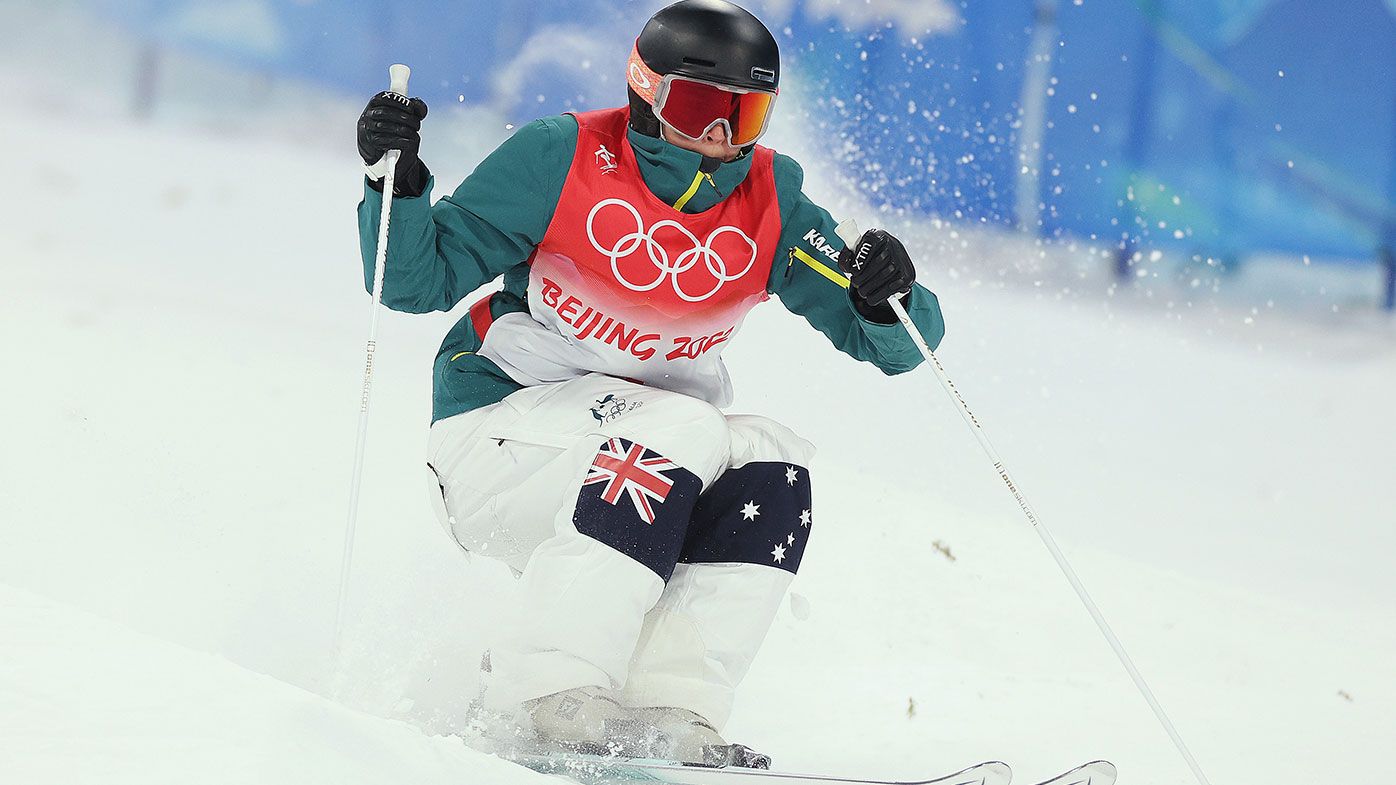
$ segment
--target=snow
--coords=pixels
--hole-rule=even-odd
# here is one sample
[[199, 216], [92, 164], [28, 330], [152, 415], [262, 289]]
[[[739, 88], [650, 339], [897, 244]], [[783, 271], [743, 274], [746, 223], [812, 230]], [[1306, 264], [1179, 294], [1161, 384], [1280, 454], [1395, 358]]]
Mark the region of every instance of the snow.
[[[321, 98], [291, 118], [294, 136], [173, 111], [144, 126], [120, 118], [110, 83], [85, 81], [86, 104], [15, 68], [0, 69], [7, 94], [52, 109], [43, 127], [12, 114], [0, 118], [12, 165], [0, 212], [5, 423], [0, 488], [0, 771], [23, 783], [244, 782], [536, 782], [457, 740], [486, 630], [507, 622], [508, 571], [462, 554], [436, 526], [422, 489], [431, 357], [454, 315], [383, 316], [346, 653], [336, 660], [330, 642], [367, 318], [353, 218], [361, 183], [349, 133], [361, 102]], [[1172, 280], [1165, 258], [1133, 290], [1111, 286], [1098, 252], [936, 222], [899, 226], [945, 308], [949, 331], [941, 353], [948, 370], [1216, 783], [1324, 781], [1340, 758], [1346, 779], [1376, 779], [1396, 720], [1396, 570], [1389, 469], [1396, 463], [1396, 328], [1363, 305], [1376, 273], [1274, 262], [1198, 288]], [[1125, 784], [1187, 783], [1190, 777], [928, 371], [891, 379], [834, 354], [820, 337], [772, 302], [755, 313], [728, 354], [739, 394], [734, 410], [773, 415], [819, 445], [814, 536], [792, 595], [742, 693], [729, 734], [800, 770], [911, 777], [1004, 757], [1024, 783], [1098, 756], [1117, 761]], [[458, 113], [434, 112], [426, 152], [442, 183], [455, 183], [504, 131], [499, 124], [464, 130]], [[818, 143], [786, 131], [776, 142], [806, 162], [811, 192], [870, 225], [879, 216], [845, 200], [819, 166]]]
[[152, 785], [198, 781], [274, 783], [441, 783], [484, 782], [527, 785], [551, 780], [465, 747], [453, 738], [428, 735], [404, 722], [378, 718], [344, 708], [311, 693], [239, 667], [210, 654], [196, 653], [0, 584], [0, 692], [19, 724], [5, 723], [0, 767], [9, 782], [30, 783], [142, 782]]

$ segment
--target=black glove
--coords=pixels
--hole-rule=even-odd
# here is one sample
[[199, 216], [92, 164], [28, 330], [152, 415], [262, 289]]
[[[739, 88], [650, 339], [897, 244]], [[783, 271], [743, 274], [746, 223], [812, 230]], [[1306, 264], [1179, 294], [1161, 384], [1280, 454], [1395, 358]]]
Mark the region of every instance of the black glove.
[[[372, 169], [389, 150], [396, 149], [402, 151], [395, 172], [394, 196], [409, 197], [419, 196], [424, 192], [430, 173], [418, 157], [421, 123], [428, 113], [427, 105], [419, 98], [408, 98], [389, 91], [384, 91], [375, 96], [368, 104], [358, 121], [358, 149], [366, 165]], [[382, 192], [382, 178], [386, 173], [384, 167], [370, 173], [370, 186]]]
[[858, 313], [870, 321], [886, 324], [896, 323], [896, 316], [887, 302], [892, 296], [909, 292], [915, 279], [915, 268], [902, 243], [885, 230], [877, 229], [864, 233], [855, 248], [846, 248], [840, 253], [839, 266], [851, 278], [849, 292]]

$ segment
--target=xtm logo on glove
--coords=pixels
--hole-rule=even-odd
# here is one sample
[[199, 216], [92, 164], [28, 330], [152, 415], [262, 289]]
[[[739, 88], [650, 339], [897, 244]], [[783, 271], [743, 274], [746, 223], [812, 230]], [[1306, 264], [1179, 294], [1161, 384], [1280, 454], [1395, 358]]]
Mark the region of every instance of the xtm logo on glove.
[[[720, 226], [701, 241], [681, 223], [673, 220], [661, 220], [646, 230], [640, 211], [622, 199], [611, 198], [597, 203], [589, 213], [586, 226], [587, 235], [596, 251], [610, 260], [611, 271], [619, 283], [632, 291], [647, 292], [655, 290], [668, 279], [675, 294], [684, 301], [691, 303], [706, 301], [718, 293], [725, 284], [739, 280], [754, 267], [758, 254], [758, 244], [739, 228], [729, 225]], [[597, 217], [608, 208], [617, 208], [629, 214], [631, 220], [618, 224], [619, 215], [611, 214], [602, 226], [634, 226], [633, 232], [625, 230], [614, 241], [604, 242], [597, 235]], [[739, 263], [728, 265], [729, 258]]]
[[602, 499], [613, 506], [618, 505], [623, 494], [628, 497], [641, 517], [648, 525], [655, 522], [654, 503], [663, 504], [673, 486], [673, 481], [662, 472], [681, 469], [679, 465], [639, 445], [617, 438], [607, 440], [595, 458], [583, 485], [603, 484]]

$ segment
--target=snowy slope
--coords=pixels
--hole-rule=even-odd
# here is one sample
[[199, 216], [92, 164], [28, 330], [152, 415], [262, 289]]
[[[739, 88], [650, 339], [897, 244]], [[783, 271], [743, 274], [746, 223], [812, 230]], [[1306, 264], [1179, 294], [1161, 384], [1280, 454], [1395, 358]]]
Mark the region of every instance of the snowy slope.
[[208, 654], [199, 654], [122, 628], [90, 615], [0, 584], [0, 695], [5, 696], [5, 712], [0, 715], [0, 768], [7, 782], [41, 785], [68, 783], [245, 783], [301, 785], [308, 783], [493, 783], [527, 785], [551, 780], [468, 748], [456, 738], [427, 735], [405, 723], [368, 716]]
[[[454, 316], [386, 316], [382, 328], [347, 657], [333, 664], [329, 645], [366, 320], [353, 217], [361, 186], [353, 149], [165, 122], [144, 126], [66, 108], [42, 128], [0, 117], [0, 138], [20, 151], [0, 206], [4, 440], [0, 452], [0, 582], [40, 597], [7, 594], [0, 643], [0, 751], [64, 782], [122, 782], [67, 755], [124, 720], [119, 706], [161, 686], [133, 671], [145, 660], [227, 712], [204, 714], [161, 697], [142, 704], [142, 743], [120, 748], [128, 780], [167, 770], [159, 739], [179, 739], [183, 725], [250, 738], [260, 707], [284, 701], [333, 719], [310, 727], [272, 712], [281, 737], [318, 755], [363, 748], [362, 772], [380, 772], [376, 749], [428, 780], [457, 770], [463, 783], [484, 764], [445, 741], [339, 709], [218, 663], [73, 615], [67, 605], [430, 734], [458, 733], [486, 631], [508, 621], [508, 575], [487, 560], [468, 561], [437, 527], [424, 501], [422, 467], [432, 354]], [[1030, 242], [932, 225], [912, 227], [924, 279], [941, 294], [950, 328], [942, 353], [951, 372], [1216, 782], [1318, 781], [1339, 756], [1354, 779], [1387, 771], [1381, 751], [1396, 723], [1396, 577], [1387, 565], [1396, 542], [1389, 474], [1396, 461], [1396, 337], [1389, 322], [1325, 310], [1319, 315], [1199, 294], [1186, 307], [1162, 286], [1119, 293], [1067, 263], [1044, 270], [1042, 288], [1016, 274], [1039, 250]], [[1184, 783], [1188, 775], [928, 374], [889, 379], [837, 355], [774, 302], [757, 311], [729, 353], [741, 410], [776, 416], [818, 444], [815, 535], [795, 590], [743, 692], [730, 733], [798, 769], [911, 776], [991, 757], [1009, 759], [1023, 782], [1091, 757], [1113, 757], [1130, 783]], [[313, 119], [327, 129], [350, 129], [358, 106], [328, 102]], [[228, 746], [185, 747], [179, 762], [221, 768]], [[428, 148], [442, 182], [460, 179], [471, 161]], [[888, 402], [856, 423], [843, 416], [847, 400]], [[840, 197], [811, 164], [810, 190], [833, 205]], [[465, 146], [482, 146], [505, 131], [484, 127]], [[441, 111], [442, 138], [462, 135]], [[38, 104], [50, 93], [17, 91]]]

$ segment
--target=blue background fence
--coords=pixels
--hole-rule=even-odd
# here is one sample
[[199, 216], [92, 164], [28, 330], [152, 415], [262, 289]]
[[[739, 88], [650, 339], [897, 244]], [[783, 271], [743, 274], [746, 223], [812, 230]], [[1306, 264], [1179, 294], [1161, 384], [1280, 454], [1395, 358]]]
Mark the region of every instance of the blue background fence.
[[[871, 4], [817, 0], [769, 0], [747, 4], [778, 33], [789, 72], [799, 75], [809, 123], [847, 138], [836, 157], [847, 182], [888, 208], [1006, 226], [1021, 223], [1049, 236], [1067, 233], [1117, 245], [1124, 273], [1137, 246], [1163, 246], [1226, 264], [1258, 251], [1391, 262], [1396, 241], [1396, 0], [975, 0], [963, 3], [895, 0]], [[623, 91], [623, 60], [643, 18], [665, 3], [651, 0], [580, 0], [563, 4], [516, 0], [92, 0], [102, 14], [162, 46], [186, 48], [256, 68], [286, 73], [361, 95], [379, 88], [387, 61], [410, 61], [417, 75], [414, 90], [430, 101], [491, 105], [516, 122], [571, 109], [615, 105]]]

